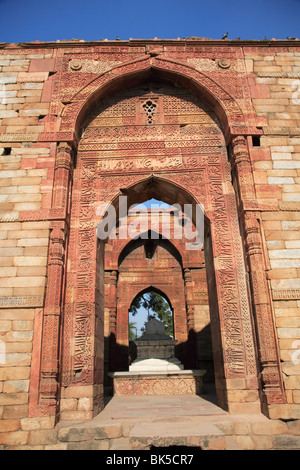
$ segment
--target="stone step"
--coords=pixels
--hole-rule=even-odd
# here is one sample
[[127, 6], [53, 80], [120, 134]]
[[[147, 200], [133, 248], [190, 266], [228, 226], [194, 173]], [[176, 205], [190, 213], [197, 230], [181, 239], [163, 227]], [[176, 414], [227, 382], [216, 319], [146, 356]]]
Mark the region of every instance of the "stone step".
[[225, 438], [226, 444], [226, 450], [242, 450], [242, 449], [234, 439], [230, 436], [226, 436]]
[[278, 435], [274, 436], [274, 443], [273, 445], [275, 450], [300, 450], [300, 436], [292, 435]]
[[108, 421], [106, 422], [102, 421], [100, 422], [96, 419], [88, 422], [84, 422], [76, 424], [61, 424], [58, 430], [58, 438], [60, 442], [82, 442], [94, 440], [98, 441], [111, 439], [122, 438], [122, 427], [121, 423]]
[[113, 451], [122, 450], [131, 450], [131, 446], [130, 443], [129, 438], [120, 438], [116, 439], [112, 439], [110, 443], [110, 449], [108, 450], [115, 450]]
[[165, 421], [161, 422], [152, 422], [136, 423], [132, 429], [129, 436], [130, 445], [133, 450], [149, 450], [152, 446], [157, 447], [184, 446], [198, 448], [205, 450], [226, 450], [226, 442], [224, 433], [215, 426], [208, 422], [203, 423]]

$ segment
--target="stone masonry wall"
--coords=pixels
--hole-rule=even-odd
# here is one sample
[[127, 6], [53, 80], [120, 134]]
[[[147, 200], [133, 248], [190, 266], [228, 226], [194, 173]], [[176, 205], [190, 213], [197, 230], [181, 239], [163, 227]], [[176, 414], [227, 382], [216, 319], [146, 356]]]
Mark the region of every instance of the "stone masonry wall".
[[[49, 99], [43, 96], [44, 85], [49, 75], [48, 71], [37, 72], [31, 71], [34, 63], [41, 62], [52, 56], [53, 52], [44, 51], [40, 54], [14, 50], [0, 55], [0, 168], [0, 295], [1, 299], [0, 320], [0, 415], [1, 422], [0, 445], [27, 444], [32, 420], [28, 418], [29, 408], [29, 387], [31, 367], [34, 322], [42, 307], [45, 289], [49, 236], [49, 221], [21, 221], [20, 212], [28, 210], [38, 210], [50, 206], [54, 161], [50, 146], [37, 143], [39, 133], [44, 130], [43, 118], [47, 115], [49, 108]], [[45, 428], [53, 427], [54, 421], [52, 417], [40, 419], [38, 427]]]
[[274, 300], [274, 313], [281, 358], [284, 384], [286, 391], [288, 404], [280, 406], [280, 410], [274, 406], [273, 417], [287, 418], [294, 416], [299, 418], [300, 390], [299, 348], [300, 328], [300, 302], [299, 298], [300, 278], [300, 173], [300, 96], [299, 92], [300, 62], [300, 52], [281, 48], [262, 52], [259, 48], [251, 50], [244, 49], [246, 67], [252, 77], [253, 84], [252, 93], [252, 102], [257, 113], [263, 120], [263, 134], [260, 140], [260, 147], [253, 147], [252, 156], [257, 197], [265, 201], [278, 203], [279, 211], [262, 212], [262, 223], [269, 257], [268, 276]]

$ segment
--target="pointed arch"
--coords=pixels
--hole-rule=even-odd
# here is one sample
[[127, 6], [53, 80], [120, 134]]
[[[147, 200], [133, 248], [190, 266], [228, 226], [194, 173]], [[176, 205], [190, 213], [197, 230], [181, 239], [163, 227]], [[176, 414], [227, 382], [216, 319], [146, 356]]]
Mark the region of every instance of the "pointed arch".
[[[146, 243], [152, 237], [153, 240], [153, 232], [151, 232], [147, 240], [142, 238], [135, 239], [128, 241], [123, 239], [123, 242], [118, 253], [118, 266], [120, 266], [127, 255], [140, 246], [145, 245], [145, 241]], [[180, 249], [179, 243], [176, 244], [177, 240], [172, 240], [172, 243], [170, 240], [162, 238], [161, 233], [154, 232], [158, 236], [155, 239], [155, 243], [161, 246], [170, 252], [172, 255], [178, 262], [182, 268], [183, 264], [183, 259]]]
[[154, 292], [160, 295], [166, 299], [169, 305], [171, 310], [172, 310], [172, 304], [169, 298], [165, 292], [159, 288], [152, 285], [148, 285], [150, 286], [146, 287], [138, 292], [134, 297], [132, 300], [130, 305], [139, 297], [145, 294], [150, 292]]
[[250, 130], [246, 123], [250, 113], [245, 116], [239, 104], [226, 89], [208, 75], [187, 64], [172, 60], [168, 58], [146, 56], [124, 64], [118, 65], [100, 75], [89, 82], [73, 95], [72, 99], [66, 102], [61, 114], [60, 132], [72, 131], [76, 141], [80, 138], [82, 126], [88, 114], [98, 100], [125, 88], [131, 88], [151, 80], [165, 82], [187, 89], [196, 95], [203, 97], [216, 114], [221, 122], [224, 134], [228, 140], [235, 134], [234, 127], [238, 126], [238, 134], [261, 134], [261, 130], [254, 127]]
[[[191, 193], [188, 189], [183, 187], [175, 181], [165, 178], [157, 174], [153, 173], [150, 175], [145, 177], [141, 176], [137, 181], [131, 182], [126, 186], [117, 191], [116, 195], [111, 200], [107, 206], [111, 205], [115, 206], [117, 219], [119, 218], [120, 210], [120, 197], [125, 196], [127, 197], [125, 210], [128, 212], [129, 207], [134, 204], [143, 202], [154, 197], [163, 201], [170, 205], [179, 204], [184, 210], [184, 204], [191, 205], [192, 209], [192, 221], [196, 226], [196, 207], [202, 208], [204, 200]], [[205, 219], [208, 222], [207, 216]], [[205, 216], [203, 208], [203, 215]]]

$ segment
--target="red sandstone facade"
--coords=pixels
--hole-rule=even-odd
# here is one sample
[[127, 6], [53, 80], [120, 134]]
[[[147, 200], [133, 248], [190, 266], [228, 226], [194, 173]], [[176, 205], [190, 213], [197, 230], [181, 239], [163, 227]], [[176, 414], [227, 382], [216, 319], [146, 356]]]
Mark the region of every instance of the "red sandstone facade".
[[[8, 106], [0, 125], [2, 149], [13, 149], [12, 155], [21, 155], [20, 167], [12, 169], [22, 185], [22, 177], [40, 178], [37, 202], [13, 206], [1, 207], [3, 230], [9, 230], [7, 224], [29, 224], [27, 229], [47, 232], [47, 251], [40, 252], [44, 283], [32, 285], [21, 292], [21, 284], [11, 282], [6, 293], [1, 289], [4, 321], [9, 312], [31, 312], [34, 322], [28, 396], [28, 413], [20, 418], [83, 419], [90, 419], [103, 409], [103, 386], [108, 370], [125, 370], [128, 362], [128, 311], [133, 300], [138, 294], [152, 288], [168, 297], [174, 313], [175, 338], [178, 342], [178, 353], [186, 367], [196, 368], [206, 358], [199, 339], [204, 328], [209, 327], [218, 404], [231, 412], [262, 412], [272, 418], [285, 417], [299, 419], [299, 403], [285, 383], [281, 364], [282, 358], [274, 314], [274, 301], [299, 302], [298, 272], [289, 274], [296, 288], [283, 289], [270, 281], [280, 274], [270, 263], [270, 241], [278, 220], [298, 220], [294, 215], [299, 209], [297, 199], [283, 199], [283, 185], [271, 185], [267, 171], [272, 160], [272, 139], [292, 139], [295, 147], [300, 125], [299, 109], [294, 108], [294, 123], [279, 123], [281, 118], [259, 108], [263, 101], [276, 109], [270, 86], [282, 75], [288, 80], [289, 57], [299, 60], [300, 50], [297, 41], [250, 42], [195, 40], [153, 41], [41, 43], [2, 46], [0, 65], [11, 61], [17, 69], [8, 70], [2, 65], [3, 76], [7, 79], [3, 104]], [[187, 251], [184, 241], [158, 239], [154, 257], [145, 257], [145, 243], [115, 239], [104, 243], [97, 238], [96, 229], [101, 218], [96, 211], [101, 203], [113, 204], [118, 212], [119, 195], [128, 196], [128, 206], [154, 198], [170, 204], [203, 204], [205, 216], [205, 238], [203, 251]], [[286, 59], [279, 72], [261, 65], [270, 56]], [[19, 93], [22, 83], [40, 85], [26, 90], [39, 90], [34, 94]], [[16, 82], [17, 95], [8, 96]], [[38, 111], [28, 119], [33, 105]], [[271, 75], [261, 79], [263, 70]], [[283, 280], [289, 277], [283, 268]]]

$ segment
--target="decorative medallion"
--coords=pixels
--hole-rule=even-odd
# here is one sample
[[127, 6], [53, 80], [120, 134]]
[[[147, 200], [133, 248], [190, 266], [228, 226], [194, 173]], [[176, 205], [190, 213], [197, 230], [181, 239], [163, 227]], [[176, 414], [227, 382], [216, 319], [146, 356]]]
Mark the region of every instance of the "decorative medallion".
[[82, 68], [82, 64], [80, 60], [76, 59], [74, 59], [70, 61], [70, 68], [75, 71], [77, 71], [81, 69]]
[[222, 59], [218, 60], [218, 65], [220, 68], [227, 69], [230, 67], [231, 63], [229, 59]]

